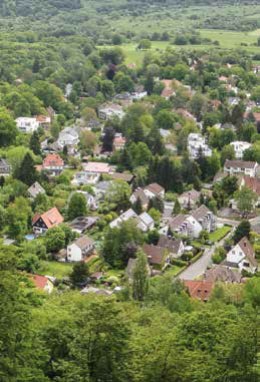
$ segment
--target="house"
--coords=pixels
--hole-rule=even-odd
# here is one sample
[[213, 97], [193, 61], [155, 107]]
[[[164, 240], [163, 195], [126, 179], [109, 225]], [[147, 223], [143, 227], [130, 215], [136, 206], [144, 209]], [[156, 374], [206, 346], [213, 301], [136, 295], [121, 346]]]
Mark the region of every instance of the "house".
[[187, 147], [190, 159], [194, 160], [198, 158], [200, 154], [206, 157], [210, 157], [212, 155], [212, 151], [209, 147], [206, 142], [206, 138], [200, 134], [198, 133], [191, 133], [188, 135], [187, 146]]
[[165, 98], [166, 100], [170, 99], [170, 97], [174, 96], [176, 94], [173, 88], [173, 81], [171, 80], [164, 79], [160, 81], [163, 83], [164, 87], [164, 88], [161, 93], [161, 97]]
[[72, 262], [77, 262], [82, 261], [91, 254], [93, 253], [94, 249], [94, 241], [90, 238], [87, 236], [82, 236], [72, 243], [67, 246], [67, 261]]
[[178, 200], [180, 204], [183, 209], [193, 209], [199, 202], [201, 193], [193, 189], [192, 190], [185, 192], [178, 197]]
[[81, 185], [86, 185], [90, 184], [92, 185], [97, 184], [99, 180], [101, 175], [104, 174], [109, 175], [111, 170], [111, 166], [107, 163], [99, 162], [87, 162], [89, 163], [84, 163], [82, 164], [83, 170], [75, 174], [73, 181], [72, 179], [72, 184]]
[[49, 294], [53, 291], [54, 286], [52, 282], [47, 278], [49, 277], [38, 275], [32, 275], [30, 278], [36, 288], [45, 292]]
[[64, 167], [64, 162], [62, 158], [57, 154], [55, 153], [51, 153], [53, 154], [48, 154], [44, 159], [42, 167], [42, 171], [43, 170], [47, 172], [51, 174], [50, 175], [54, 176], [58, 175], [63, 171]]
[[256, 258], [255, 260], [255, 255], [254, 250], [251, 244], [248, 239], [244, 236], [227, 254], [226, 261], [226, 265], [234, 268], [238, 268], [241, 272], [244, 270], [250, 273], [254, 273], [256, 272], [258, 268], [258, 264]]
[[130, 198], [130, 202], [133, 204], [137, 202], [138, 198], [140, 200], [142, 207], [145, 211], [148, 207], [149, 201], [150, 200], [148, 196], [146, 194], [142, 188], [137, 188], [131, 196]]
[[33, 230], [36, 236], [37, 235], [44, 234], [47, 230], [52, 228], [60, 224], [64, 221], [64, 219], [56, 207], [55, 207], [42, 214], [35, 214], [32, 220], [32, 224]]
[[35, 199], [37, 195], [41, 194], [45, 194], [45, 191], [43, 187], [36, 181], [33, 185], [31, 185], [27, 191], [28, 194], [30, 198]]
[[188, 291], [191, 298], [198, 299], [204, 302], [208, 301], [214, 286], [214, 283], [212, 282], [207, 281], [203, 280], [186, 280], [185, 279], [184, 284]]
[[70, 224], [70, 228], [71, 228], [73, 232], [75, 232], [79, 234], [83, 234], [86, 231], [94, 227], [98, 221], [99, 219], [100, 218], [95, 216], [88, 217], [82, 216], [74, 219]]
[[260, 201], [260, 180], [257, 178], [253, 178], [248, 176], [244, 176], [240, 181], [240, 188], [242, 188], [244, 186], [252, 190], [258, 197], [258, 204]]
[[85, 197], [86, 201], [86, 204], [89, 209], [93, 211], [97, 210], [98, 206], [98, 204], [96, 200], [95, 196], [94, 196], [89, 193], [85, 191], [78, 190], [78, 191], [76, 192], [81, 194]]
[[169, 228], [171, 232], [179, 235], [184, 236], [191, 238], [198, 238], [202, 229], [202, 227], [200, 223], [195, 219], [192, 216], [179, 214], [181, 215], [178, 215], [174, 218], [169, 220]]
[[26, 133], [32, 133], [37, 130], [38, 130], [39, 126], [39, 123], [35, 117], [19, 117], [16, 119], [16, 123], [17, 127], [21, 132]]
[[154, 245], [144, 244], [142, 248], [144, 253], [146, 254], [148, 261], [150, 265], [160, 269], [164, 269], [170, 262], [170, 259], [169, 252], [167, 249], [159, 247]]
[[79, 135], [75, 128], [69, 127], [64, 128], [59, 134], [59, 136], [57, 142], [60, 148], [63, 149], [65, 146], [74, 148], [78, 145], [79, 141]]
[[216, 220], [214, 215], [213, 212], [208, 209], [205, 205], [202, 205], [194, 211], [192, 212], [191, 216], [201, 225], [202, 229], [208, 231], [208, 232], [212, 232], [215, 230]]
[[189, 215], [184, 215], [180, 214], [175, 217], [169, 221], [169, 227], [172, 232], [180, 235], [185, 236], [192, 238], [198, 238], [202, 230], [207, 230], [205, 231], [211, 232], [215, 230], [215, 216], [206, 206], [202, 205], [194, 211]]
[[211, 269], [207, 270], [204, 275], [204, 280], [207, 281], [215, 283], [215, 282], [236, 283], [240, 283], [242, 282], [242, 278], [241, 274], [237, 271], [228, 267], [221, 265], [217, 265]]
[[252, 145], [252, 144], [247, 142], [241, 141], [235, 141], [230, 143], [230, 145], [234, 148], [235, 156], [236, 159], [242, 159], [244, 154], [245, 150], [249, 149]]
[[119, 227], [122, 222], [127, 221], [134, 218], [137, 219], [138, 216], [133, 209], [128, 209], [126, 212], [122, 213], [119, 217], [115, 219], [109, 224], [110, 228], [115, 228]]
[[125, 113], [122, 106], [118, 104], [114, 103], [108, 103], [106, 104], [101, 106], [98, 111], [98, 115], [100, 119], [104, 120], [108, 120], [116, 117], [120, 119], [121, 121], [125, 115]]
[[0, 158], [0, 177], [6, 177], [10, 175], [11, 173], [11, 169], [12, 171], [11, 167], [5, 159]]
[[134, 179], [134, 175], [129, 173], [125, 173], [113, 172], [114, 173], [110, 173], [109, 175], [112, 180], [122, 180], [130, 184], [132, 183]]
[[161, 235], [160, 237], [157, 245], [160, 247], [167, 249], [169, 251], [170, 257], [177, 258], [181, 257], [185, 251], [185, 247], [183, 241], [180, 239], [174, 239], [165, 235]]
[[39, 125], [39, 127], [41, 127], [45, 129], [48, 129], [50, 127], [51, 123], [51, 117], [48, 115], [37, 115], [35, 118]]
[[158, 197], [163, 199], [165, 195], [165, 189], [157, 183], [154, 183], [150, 184], [144, 188], [144, 192], [149, 199], [151, 199], [157, 197]]
[[139, 215], [137, 219], [138, 221], [137, 227], [143, 232], [147, 232], [148, 231], [154, 229], [154, 227], [155, 223], [153, 219], [147, 212], [143, 212], [143, 213]]
[[258, 165], [257, 162], [244, 161], [240, 160], [226, 160], [224, 166], [224, 173], [228, 174], [229, 175], [238, 175], [243, 174], [250, 177], [255, 177], [256, 175]]
[[114, 138], [113, 145], [115, 151], [123, 150], [125, 146], [126, 142], [126, 138], [121, 135], [123, 134], [116, 134]]

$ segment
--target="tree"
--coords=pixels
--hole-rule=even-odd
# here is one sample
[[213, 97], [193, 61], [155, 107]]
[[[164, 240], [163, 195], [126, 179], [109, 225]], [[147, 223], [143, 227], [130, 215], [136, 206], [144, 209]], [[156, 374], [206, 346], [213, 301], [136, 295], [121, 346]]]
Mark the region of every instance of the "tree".
[[142, 205], [142, 203], [140, 197], [138, 197], [135, 203], [133, 203], [132, 207], [135, 212], [139, 215], [143, 212]]
[[35, 167], [34, 161], [30, 153], [27, 153], [24, 158], [22, 162], [20, 167], [17, 169], [16, 174], [15, 173], [17, 179], [18, 179], [29, 186], [33, 184], [36, 180], [37, 179], [37, 175]]
[[80, 137], [80, 144], [82, 148], [88, 151], [93, 150], [95, 147], [97, 143], [97, 139], [96, 135], [92, 132], [87, 130], [83, 131], [82, 130]]
[[148, 291], [149, 285], [149, 279], [147, 258], [143, 251], [139, 250], [137, 253], [136, 257], [137, 257], [135, 265], [133, 271], [133, 278], [132, 282], [133, 294], [133, 298], [138, 301], [143, 301]]
[[164, 203], [162, 199], [158, 196], [157, 196], [153, 198], [152, 198], [149, 200], [148, 209], [154, 208], [155, 209], [162, 213], [164, 212]]
[[142, 39], [139, 43], [138, 45], [138, 49], [145, 50], [147, 50], [151, 48], [151, 44], [152, 45], [150, 40], [146, 39]]
[[72, 220], [76, 218], [77, 217], [86, 215], [87, 211], [86, 200], [85, 196], [82, 193], [76, 192], [71, 197], [69, 201], [68, 209], [67, 213], [69, 221], [70, 220]]
[[235, 193], [235, 199], [237, 203], [237, 207], [241, 213], [243, 217], [247, 217], [249, 213], [254, 209], [255, 203], [257, 199], [257, 195], [250, 189], [245, 186], [243, 186], [240, 190]]
[[243, 237], [247, 237], [249, 240], [250, 234], [251, 226], [249, 221], [247, 220], [243, 220], [238, 226], [235, 231], [234, 234], [233, 239], [235, 243], [238, 243]]
[[125, 210], [129, 207], [130, 203], [129, 201], [131, 194], [131, 188], [128, 183], [122, 180], [117, 180], [113, 182], [112, 182], [107, 192], [106, 196], [106, 200], [110, 203], [114, 204], [116, 207], [117, 211]]
[[173, 215], [178, 215], [181, 211], [181, 206], [178, 199], [177, 198], [174, 204], [173, 213]]
[[35, 155], [41, 155], [41, 146], [38, 132], [36, 130], [32, 135], [30, 139], [30, 144], [29, 146], [31, 150], [32, 150]]
[[124, 268], [127, 264], [129, 259], [135, 257], [139, 245], [143, 244], [143, 237], [141, 231], [137, 228], [135, 220], [130, 220], [121, 223], [119, 227], [115, 228], [109, 228], [105, 235], [103, 244], [102, 253], [104, 258], [107, 263], [114, 267]]
[[103, 144], [102, 146], [102, 150], [106, 152], [106, 151], [111, 152], [113, 151], [113, 145], [115, 134], [115, 129], [114, 131], [113, 127], [106, 127], [104, 130], [104, 134], [102, 140]]
[[89, 268], [87, 263], [83, 261], [79, 261], [81, 262], [78, 262], [73, 265], [73, 269], [70, 275], [70, 279], [72, 283], [75, 287], [79, 286], [83, 283], [85, 283], [89, 275]]
[[63, 248], [64, 248], [65, 244], [65, 234], [63, 230], [59, 226], [55, 226], [47, 231], [45, 238], [47, 252], [57, 252]]
[[175, 118], [173, 113], [169, 111], [165, 110], [160, 110], [156, 117], [156, 122], [159, 128], [166, 129], [172, 129], [174, 124], [175, 121], [176, 123], [176, 118]]
[[15, 121], [14, 120], [7, 111], [3, 110], [5, 109], [0, 109], [0, 146], [4, 146], [5, 147], [10, 145], [14, 143], [18, 132]]

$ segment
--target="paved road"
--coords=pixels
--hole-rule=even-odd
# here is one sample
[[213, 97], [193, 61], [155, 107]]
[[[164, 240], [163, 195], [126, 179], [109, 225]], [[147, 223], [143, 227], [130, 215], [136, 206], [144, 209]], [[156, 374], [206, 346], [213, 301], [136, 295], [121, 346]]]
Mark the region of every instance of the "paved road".
[[211, 261], [212, 256], [217, 248], [223, 246], [226, 239], [233, 234], [235, 227], [229, 232], [227, 236], [217, 243], [209, 248], [206, 248], [203, 255], [202, 255], [200, 259], [193, 264], [192, 264], [177, 277], [181, 279], [182, 280], [191, 280], [195, 279], [204, 274], [208, 267], [212, 264], [212, 259]]

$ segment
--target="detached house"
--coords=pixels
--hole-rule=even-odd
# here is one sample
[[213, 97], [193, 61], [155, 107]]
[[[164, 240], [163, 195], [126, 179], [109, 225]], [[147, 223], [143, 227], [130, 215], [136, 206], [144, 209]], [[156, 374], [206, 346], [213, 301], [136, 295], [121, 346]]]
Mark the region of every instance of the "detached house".
[[83, 171], [78, 172], [75, 176], [72, 182], [74, 184], [78, 185], [97, 184], [99, 180], [101, 175], [109, 175], [111, 171], [111, 167], [108, 163], [98, 162], [87, 162], [89, 163], [84, 163], [82, 164], [83, 168]]
[[240, 141], [233, 141], [235, 142], [231, 142], [230, 144], [234, 149], [236, 159], [242, 159], [243, 157], [244, 152], [252, 146], [252, 144], [248, 142]]
[[183, 254], [185, 250], [185, 247], [182, 240], [180, 239], [174, 239], [165, 235], [161, 235], [158, 242], [158, 246], [166, 249], [169, 251], [170, 257], [177, 258], [181, 257]]
[[62, 149], [66, 146], [69, 148], [74, 148], [78, 145], [79, 141], [79, 135], [75, 128], [69, 127], [67, 127], [59, 133], [59, 136], [57, 142], [60, 148]]
[[39, 124], [39, 126], [45, 129], [48, 129], [50, 127], [51, 123], [51, 117], [46, 115], [38, 115], [37, 114], [36, 119]]
[[10, 175], [11, 173], [11, 167], [5, 159], [1, 159], [0, 157], [0, 176], [1, 176], [5, 177]]
[[205, 231], [211, 232], [215, 230], [215, 215], [205, 206], [203, 205], [194, 211], [189, 215], [183, 215], [181, 214], [177, 216], [169, 221], [169, 227], [172, 232], [180, 235], [185, 236], [192, 238], [198, 238], [202, 230], [207, 230]]
[[41, 194], [45, 194], [45, 191], [43, 187], [37, 182], [35, 182], [32, 186], [31, 185], [27, 191], [28, 194], [30, 198], [35, 199], [37, 195]]
[[119, 151], [124, 149], [126, 142], [126, 138], [121, 135], [123, 134], [116, 134], [116, 135], [113, 142], [113, 146], [115, 151]]
[[42, 214], [35, 214], [32, 220], [32, 224], [33, 230], [36, 236], [37, 235], [44, 234], [47, 230], [52, 228], [60, 224], [64, 221], [64, 219], [56, 207], [55, 207]]
[[104, 120], [108, 120], [116, 117], [120, 119], [121, 120], [125, 115], [125, 111], [124, 113], [123, 108], [121, 105], [113, 103], [107, 103], [99, 108], [98, 113], [100, 119]]
[[62, 158], [57, 154], [53, 153], [46, 156], [43, 162], [42, 170], [46, 171], [46, 172], [50, 173], [50, 175], [54, 176], [58, 175], [63, 171], [64, 167], [64, 162]]
[[180, 204], [183, 209], [192, 209], [196, 206], [200, 199], [200, 192], [197, 191], [193, 189], [194, 190], [192, 190], [185, 192], [179, 196], [178, 200]]
[[190, 133], [188, 137], [187, 144], [187, 148], [189, 155], [190, 159], [194, 160], [198, 158], [201, 152], [202, 156], [209, 157], [212, 155], [212, 151], [209, 147], [206, 141], [205, 137], [198, 133]]
[[161, 198], [163, 199], [165, 195], [165, 189], [157, 183], [154, 183], [150, 184], [144, 188], [144, 192], [150, 200], [151, 199], [157, 197]]
[[37, 130], [38, 130], [39, 126], [39, 121], [38, 123], [37, 118], [31, 117], [19, 117], [16, 119], [16, 123], [17, 127], [21, 132], [26, 133], [32, 133]]
[[229, 175], [240, 175], [242, 174], [251, 177], [255, 177], [256, 175], [258, 165], [257, 162], [246, 161], [238, 160], [226, 160], [225, 164], [224, 165], [224, 172]]
[[238, 268], [241, 273], [243, 269], [244, 270], [250, 273], [254, 273], [256, 272], [258, 268], [258, 264], [256, 258], [255, 260], [255, 255], [254, 250], [251, 244], [248, 239], [244, 237], [227, 253], [226, 264], [226, 265], [231, 267]]
[[148, 261], [148, 263], [152, 266], [156, 268], [163, 269], [170, 263], [170, 259], [169, 252], [167, 249], [163, 248], [153, 245], [144, 244], [142, 248], [147, 257]]
[[200, 300], [206, 303], [209, 299], [215, 283], [203, 280], [202, 281], [196, 280], [187, 280], [183, 282], [188, 291], [191, 298], [194, 298]]
[[92, 239], [87, 236], [83, 236], [78, 239], [74, 242], [67, 246], [67, 261], [71, 262], [75, 262], [84, 261], [85, 258], [91, 255], [91, 254], [94, 250], [94, 242]]
[[45, 292], [49, 294], [53, 292], [54, 287], [53, 283], [45, 276], [39, 275], [33, 275], [31, 278], [31, 280], [36, 288]]

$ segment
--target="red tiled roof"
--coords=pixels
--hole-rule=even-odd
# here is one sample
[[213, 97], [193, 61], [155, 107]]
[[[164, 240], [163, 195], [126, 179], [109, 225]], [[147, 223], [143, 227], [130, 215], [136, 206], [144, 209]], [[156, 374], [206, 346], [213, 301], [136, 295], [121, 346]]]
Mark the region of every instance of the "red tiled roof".
[[34, 224], [41, 218], [45, 224], [48, 229], [60, 224], [64, 221], [64, 219], [56, 207], [54, 207], [48, 211], [40, 215], [41, 214], [36, 214], [33, 218], [32, 223]]
[[43, 168], [50, 167], [54, 167], [52, 166], [58, 167], [62, 167], [64, 166], [64, 162], [62, 158], [57, 154], [53, 153], [54, 154], [48, 154], [44, 160], [43, 163]]
[[204, 280], [200, 281], [194, 280], [186, 280], [185, 279], [184, 284], [188, 289], [189, 293], [192, 298], [196, 298], [202, 300], [202, 301], [206, 301], [208, 300], [214, 286], [213, 282], [206, 281]]
[[245, 176], [244, 178], [245, 186], [250, 189], [254, 192], [259, 196], [260, 196], [260, 180], [255, 178], [250, 178], [252, 177]]
[[36, 288], [43, 290], [46, 286], [48, 282], [48, 278], [44, 276], [38, 275], [33, 275], [33, 277], [31, 278]]

